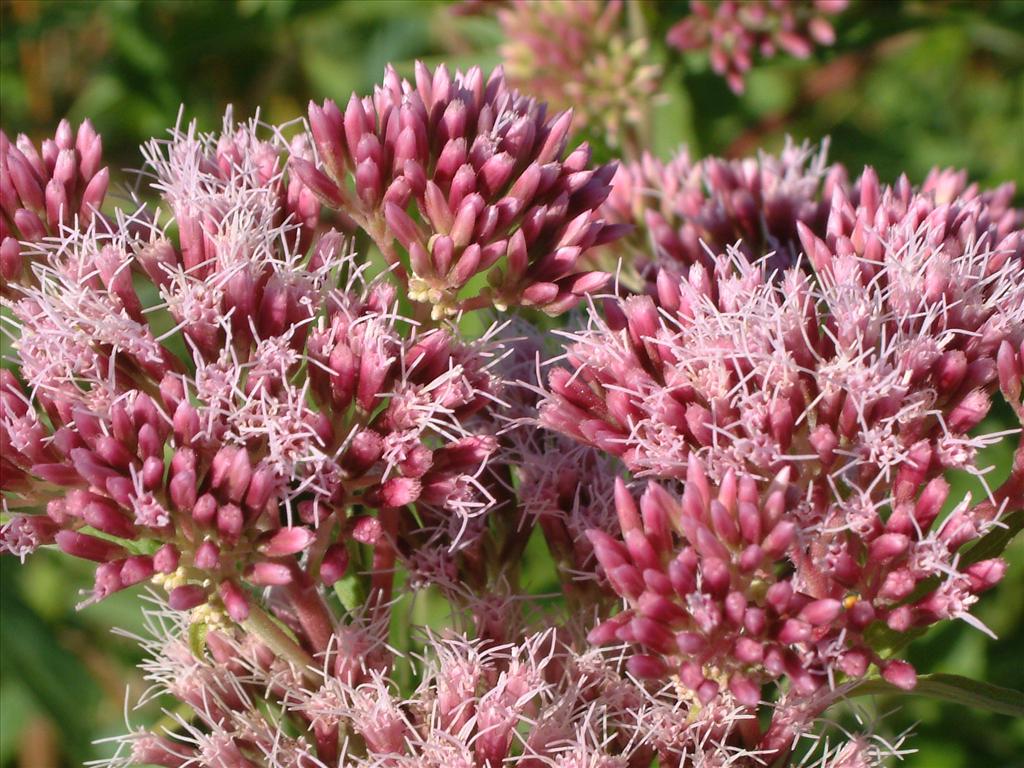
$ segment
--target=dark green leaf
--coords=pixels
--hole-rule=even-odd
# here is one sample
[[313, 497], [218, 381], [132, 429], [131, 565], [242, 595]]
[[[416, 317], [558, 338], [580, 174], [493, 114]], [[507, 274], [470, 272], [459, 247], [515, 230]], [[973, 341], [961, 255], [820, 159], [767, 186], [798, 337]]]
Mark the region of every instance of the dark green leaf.
[[957, 675], [937, 673], [920, 676], [914, 689], [909, 691], [898, 688], [880, 679], [867, 680], [856, 686], [850, 693], [850, 698], [869, 695], [907, 695], [920, 696], [959, 704], [976, 709], [981, 709], [1013, 717], [1024, 718], [1024, 692], [1009, 689]]

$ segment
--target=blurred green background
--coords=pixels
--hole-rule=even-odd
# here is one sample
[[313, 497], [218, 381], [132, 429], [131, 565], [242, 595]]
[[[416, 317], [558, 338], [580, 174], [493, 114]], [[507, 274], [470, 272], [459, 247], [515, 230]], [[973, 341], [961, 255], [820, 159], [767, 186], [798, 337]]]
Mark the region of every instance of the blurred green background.
[[[206, 129], [216, 128], [228, 103], [240, 118], [260, 109], [264, 121], [281, 122], [301, 115], [309, 98], [346, 100], [351, 91], [368, 92], [389, 60], [407, 74], [414, 59], [489, 67], [499, 62], [500, 29], [491, 16], [457, 17], [441, 2], [386, 0], [322, 2], [295, 0], [107, 0], [103, 2], [51, 2], [0, 0], [0, 107], [4, 131], [44, 138], [61, 117], [90, 118], [104, 137], [106, 156], [113, 170], [139, 167], [138, 144], [174, 123], [180, 105]], [[1011, 181], [1024, 188], [1024, 2], [859, 1], [837, 20], [838, 44], [807, 61], [779, 58], [753, 69], [743, 97], [734, 96], [697, 53], [681, 56], [656, 44], [654, 56], [666, 66], [663, 103], [653, 109], [654, 150], [662, 155], [685, 142], [694, 154], [740, 155], [781, 146], [785, 134], [816, 140], [831, 135], [831, 157], [855, 169], [870, 163], [889, 181], [902, 172], [918, 183], [933, 165], [964, 167], [982, 185]], [[73, 607], [90, 581], [90, 565], [40, 552], [22, 569], [10, 558], [0, 558], [0, 765], [33, 768], [78, 764], [108, 753], [92, 741], [122, 731], [126, 680], [135, 696], [144, 689], [133, 643], [109, 631], [109, 627], [138, 628], [138, 595], [123, 594], [78, 613]], [[1024, 723], [959, 707], [909, 698], [880, 703], [884, 732], [895, 733], [916, 722], [911, 768], [1024, 768]], [[963, 674], [1024, 690], [1024, 543], [1018, 540], [1007, 554], [1013, 566], [1003, 584], [983, 600], [976, 613], [1000, 638], [994, 642], [963, 624], [949, 624], [917, 644], [910, 655], [921, 669]], [[656, 42], [688, 8], [685, 0], [644, 4], [645, 17]], [[530, 547], [526, 575], [539, 592], [550, 590], [543, 547]], [[1009, 447], [991, 451], [995, 478], [1006, 471]], [[154, 713], [133, 714], [134, 725]]]

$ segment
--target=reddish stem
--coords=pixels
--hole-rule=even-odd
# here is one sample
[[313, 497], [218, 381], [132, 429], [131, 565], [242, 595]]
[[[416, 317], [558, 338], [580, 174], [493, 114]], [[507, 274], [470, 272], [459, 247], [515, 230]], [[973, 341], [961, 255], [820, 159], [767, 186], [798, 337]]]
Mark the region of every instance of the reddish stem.
[[391, 507], [385, 507], [380, 509], [378, 516], [381, 526], [381, 532], [374, 549], [369, 602], [374, 622], [387, 610], [393, 592], [394, 568], [396, 557], [396, 543], [399, 519], [398, 509]]
[[297, 564], [291, 567], [293, 579], [284, 589], [301, 626], [314, 649], [319, 654], [327, 654], [334, 631], [334, 622], [330, 612], [311, 578]]

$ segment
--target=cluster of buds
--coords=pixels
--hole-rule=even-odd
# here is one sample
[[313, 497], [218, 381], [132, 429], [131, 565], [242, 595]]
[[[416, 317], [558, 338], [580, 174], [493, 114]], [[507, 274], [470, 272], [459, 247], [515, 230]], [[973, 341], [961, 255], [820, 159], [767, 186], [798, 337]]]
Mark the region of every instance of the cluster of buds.
[[[116, 214], [102, 230], [93, 223], [31, 245], [31, 273], [9, 284], [17, 333], [12, 345], [31, 396], [8, 370], [0, 381], [0, 467], [5, 495], [4, 549], [23, 557], [39, 546], [55, 543], [69, 553], [98, 563], [93, 600], [149, 579], [168, 589], [170, 606], [214, 623], [249, 618], [252, 587], [280, 587], [303, 607], [315, 648], [323, 649], [331, 619], [312, 586], [316, 580], [331, 584], [346, 574], [351, 546], [371, 543], [382, 561], [376, 589], [387, 595], [400, 509], [417, 502], [421, 524], [474, 515], [486, 506], [486, 493], [475, 478], [496, 446], [493, 436], [471, 432], [474, 415], [492, 402], [497, 385], [487, 369], [494, 357], [486, 340], [466, 344], [444, 328], [422, 329], [398, 314], [396, 288], [382, 281], [368, 283], [337, 231], [316, 232], [320, 206], [304, 186], [283, 175], [282, 142], [257, 139], [257, 125], [228, 125], [221, 136], [176, 130], [169, 142], [148, 145], [149, 171], [176, 217], [159, 223], [144, 211]], [[351, 514], [355, 507], [386, 510], [391, 529], [372, 516]], [[179, 231], [178, 244], [164, 234], [173, 222]], [[161, 303], [146, 307], [158, 291]]]
[[[550, 394], [540, 411], [542, 424], [619, 458], [635, 473], [683, 483], [681, 502], [653, 482], [638, 507], [622, 485], [616, 495], [622, 540], [598, 528], [588, 533], [609, 585], [630, 607], [593, 630], [592, 641], [636, 646], [629, 668], [639, 676], [680, 680], [687, 694], [707, 703], [726, 690], [746, 707], [758, 706], [766, 685], [787, 677], [791, 689], [807, 697], [863, 676], [875, 664], [895, 686], [913, 688], [916, 674], [908, 663], [882, 655], [885, 631], [906, 637], [942, 620], [958, 618], [987, 631], [968, 611], [981, 593], [1002, 579], [1005, 562], [973, 553], [970, 545], [999, 525], [1001, 515], [1024, 508], [1024, 450], [1018, 449], [1009, 477], [978, 503], [948, 498], [947, 470], [963, 470], [986, 482], [978, 451], [1008, 434], [978, 431], [998, 391], [1020, 413], [1024, 327], [1024, 250], [1021, 212], [1011, 208], [1012, 187], [981, 193], [960, 174], [935, 170], [918, 191], [905, 180], [884, 188], [870, 168], [853, 185], [836, 184], [821, 236], [799, 220], [795, 226], [808, 262], [773, 271], [737, 248], [677, 271], [661, 270], [648, 294], [606, 302], [604, 320], [592, 311], [589, 327], [573, 336], [566, 361], [549, 374]], [[763, 749], [790, 749], [793, 734], [780, 723], [764, 735]]]
[[761, 153], [755, 158], [732, 160], [710, 157], [694, 162], [684, 148], [666, 163], [646, 154], [641, 160], [618, 167], [612, 192], [599, 213], [610, 222], [634, 225], [632, 235], [604, 250], [606, 256], [623, 258], [627, 266], [643, 273], [634, 278], [650, 277], [658, 266], [678, 273], [697, 263], [710, 267], [713, 257], [733, 245], [752, 261], [771, 252], [770, 266], [784, 268], [797, 263], [801, 250], [797, 225], [802, 223], [816, 233], [824, 233], [833, 190], [847, 182], [842, 166], [827, 164], [827, 141], [817, 148], [807, 143], [797, 144], [788, 139], [779, 155]]
[[573, 109], [577, 120], [590, 131], [603, 132], [603, 139], [612, 147], [620, 146], [634, 133], [641, 131], [649, 117], [650, 103], [659, 87], [660, 67], [649, 58], [647, 39], [641, 37], [631, 40], [625, 28], [622, 0], [562, 0], [540, 3], [529, 0], [514, 0], [496, 10], [505, 38], [501, 52], [508, 78], [516, 86], [527, 90], [558, 109]]
[[296, 174], [329, 206], [343, 211], [371, 235], [400, 278], [406, 278], [409, 299], [430, 306], [434, 320], [468, 309], [525, 305], [556, 315], [575, 305], [584, 294], [599, 288], [608, 280], [604, 273], [581, 271], [580, 258], [585, 251], [614, 239], [623, 231], [596, 218], [594, 212], [608, 195], [615, 165], [590, 168], [590, 149], [584, 144], [565, 154], [572, 115], [566, 111], [549, 119], [545, 106], [509, 88], [500, 69], [486, 79], [478, 67], [451, 76], [443, 65], [432, 71], [418, 62], [413, 83], [402, 79], [391, 68], [371, 98], [353, 95], [343, 112], [333, 101], [310, 105], [309, 122], [319, 164], [294, 156], [291, 163]]
[[707, 52], [713, 71], [726, 79], [730, 88], [737, 94], [744, 92], [744, 78], [758, 56], [763, 59], [772, 58], [780, 51], [801, 59], [810, 57], [816, 45], [829, 46], [835, 42], [835, 32], [827, 17], [841, 13], [848, 4], [847, 0], [690, 0], [691, 14], [670, 29], [666, 38], [669, 44], [683, 51], [698, 50]]
[[109, 184], [109, 170], [102, 165], [102, 141], [88, 120], [84, 121], [75, 134], [67, 120], [62, 120], [53, 139], [46, 139], [38, 149], [26, 135], [19, 135], [14, 143], [0, 130], [0, 281], [0, 291], [5, 292], [6, 282], [25, 279], [27, 270], [20, 242], [34, 242], [59, 233], [62, 226], [88, 226], [101, 206]]
[[589, 635], [594, 643], [626, 642], [642, 649], [627, 664], [638, 677], [661, 679], [676, 674], [688, 693], [706, 705], [726, 689], [744, 706], [755, 708], [763, 699], [763, 685], [786, 677], [792, 690], [805, 697], [864, 676], [873, 663], [881, 668], [884, 679], [904, 689], [915, 686], [915, 671], [905, 660], [880, 658], [867, 635], [883, 623], [900, 634], [947, 618], [964, 617], [978, 594], [1000, 581], [1006, 565], [1000, 558], [977, 561], [956, 556], [960, 547], [985, 529], [986, 509], [962, 505], [940, 525], [935, 522], [949, 490], [943, 479], [933, 480], [917, 497], [895, 504], [887, 519], [880, 510], [830, 506], [818, 526], [803, 522], [809, 511], [785, 468], [767, 485], [729, 470], [715, 489], [698, 460], [692, 460], [681, 500], [651, 481], [638, 506], [623, 483], [616, 487], [616, 504], [623, 535], [620, 541], [596, 529], [589, 533], [607, 580], [631, 607], [598, 626]]
[[590, 327], [576, 334], [568, 350], [569, 369], [558, 367], [550, 374], [551, 397], [542, 407], [542, 421], [557, 430], [619, 456], [635, 472], [682, 479], [689, 455], [700, 455], [716, 481], [730, 468], [767, 478], [788, 464], [803, 487], [816, 486], [828, 498], [834, 485], [878, 499], [890, 488], [908, 495], [948, 468], [982, 473], [974, 466], [977, 450], [1001, 436], [974, 435], [1000, 382], [998, 358], [1003, 357], [1002, 387], [1013, 400], [1015, 359], [1024, 331], [1024, 269], [1018, 213], [999, 204], [1007, 191], [940, 202], [934, 191], [914, 191], [904, 182], [881, 190], [870, 168], [858, 182], [853, 200], [841, 191], [834, 195], [824, 241], [798, 223], [814, 279], [799, 266], [768, 274], [761, 259], [753, 264], [735, 249], [714, 258], [711, 269], [694, 263], [683, 278], [663, 270], [655, 280], [654, 296], [633, 296], [607, 305], [607, 321], [592, 314]]
[[594, 650], [580, 651], [557, 630], [529, 633], [513, 644], [489, 645], [457, 635], [429, 637], [418, 665], [419, 686], [403, 696], [397, 682], [372, 665], [357, 666], [343, 674], [326, 674], [323, 668], [306, 668], [282, 659], [267, 644], [230, 630], [210, 629], [197, 649], [186, 642], [187, 625], [174, 613], [160, 608], [148, 611], [149, 637], [142, 639], [149, 656], [141, 665], [153, 688], [149, 695], [162, 693], [188, 703], [197, 715], [192, 722], [176, 716], [175, 727], [160, 735], [140, 729], [120, 738], [116, 755], [106, 764], [111, 768], [156, 765], [172, 768], [213, 765], [319, 768], [338, 764], [360, 768], [494, 768], [505, 765], [521, 768], [638, 768], [658, 759], [662, 765], [685, 766], [695, 753], [728, 765], [755, 766], [759, 752], [729, 734], [750, 716], [724, 700], [696, 708], [679, 701], [671, 687], [651, 687], [622, 673], [622, 656]]
[[[0, 136], [0, 296], [17, 368], [0, 370], [0, 549], [22, 558], [47, 545], [97, 564], [90, 603], [137, 584], [158, 588], [143, 668], [155, 691], [179, 701], [164, 732], [127, 735], [110, 766], [270, 768], [498, 768], [621, 768], [784, 765], [873, 766], [893, 752], [867, 734], [801, 756], [800, 737], [817, 732], [817, 717], [875, 669], [893, 686], [914, 688], [917, 672], [891, 648], [938, 622], [957, 618], [985, 630], [970, 610], [1007, 568], [986, 535], [1024, 505], [1024, 446], [1003, 481], [990, 487], [979, 451], [1009, 435], [983, 425], [999, 392], [1024, 422], [1024, 213], [1012, 207], [1012, 186], [982, 192], [961, 173], [936, 169], [917, 190], [905, 179], [884, 187], [870, 168], [854, 181], [807, 144], [745, 161], [644, 158], [630, 167], [592, 166], [586, 145], [568, 151], [570, 119], [510, 89], [502, 74], [417, 67], [412, 82], [389, 70], [371, 97], [309, 107], [309, 134], [227, 119], [217, 135], [187, 127], [146, 145], [144, 177], [162, 204], [98, 212], [107, 183], [98, 139], [86, 122], [74, 142], [67, 123], [41, 149]], [[540, 67], [583, 67], [587, 84], [562, 96], [580, 102], [619, 60], [621, 3], [508, 3], [498, 15]], [[589, 306], [586, 328], [563, 334], [545, 389], [529, 386], [551, 341], [523, 320], [462, 338], [461, 311], [519, 305], [561, 314], [609, 279], [587, 262], [635, 225], [619, 295]], [[708, 36], [743, 52], [755, 44], [724, 30], [726, 16], [761, 25], [763, 39], [798, 52], [807, 4], [723, 2]], [[395, 584], [448, 602], [456, 634], [409, 633], [403, 648], [391, 647]], [[522, 565], [539, 537], [546, 542], [570, 617], [556, 617], [521, 588]], [[955, 499], [944, 476], [954, 469], [972, 474], [986, 489], [981, 501]], [[358, 257], [339, 230], [357, 226], [376, 243], [388, 265]], [[638, 504], [619, 474], [653, 478]], [[652, 72], [629, 70], [647, 88]]]

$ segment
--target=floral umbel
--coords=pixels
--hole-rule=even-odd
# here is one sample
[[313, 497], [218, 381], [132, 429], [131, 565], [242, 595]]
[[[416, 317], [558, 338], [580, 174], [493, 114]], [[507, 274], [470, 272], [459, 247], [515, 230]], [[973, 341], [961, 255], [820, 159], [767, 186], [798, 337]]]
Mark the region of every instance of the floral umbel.
[[[84, 608], [124, 589], [145, 587], [144, 675], [167, 712], [160, 729], [132, 728], [108, 766], [558, 768], [877, 766], [904, 753], [902, 738], [885, 739], [863, 715], [855, 731], [834, 727], [829, 718], [870, 689], [919, 691], [923, 674], [904, 659], [904, 646], [931, 627], [957, 619], [990, 633], [973, 608], [1007, 571], [1000, 552], [1023, 524], [1024, 449], [1007, 419], [1024, 424], [1024, 216], [1009, 185], [984, 191], [956, 170], [937, 169], [919, 183], [828, 162], [827, 145], [797, 144], [743, 159], [637, 153], [633, 105], [590, 98], [607, 67], [647, 94], [659, 72], [621, 28], [623, 3], [509, 3], [498, 7], [513, 79], [557, 104], [554, 109], [515, 88], [503, 72], [416, 65], [405, 79], [391, 66], [371, 95], [310, 104], [307, 120], [277, 127], [227, 116], [219, 133], [184, 122], [145, 145], [136, 193], [109, 200], [100, 139], [90, 124], [60, 124], [52, 140], [0, 137], [0, 290], [10, 366], [0, 372], [2, 550], [22, 559], [45, 547], [96, 563]], [[753, 53], [805, 55], [834, 34], [826, 18], [844, 3], [693, 3], [694, 14], [669, 33], [678, 46], [711, 45], [711, 63], [738, 90]], [[403, 657], [390, 642], [420, 598], [446, 601], [449, 625], [413, 628], [415, 655]], [[537, 599], [520, 571], [530, 541], [547, 548], [562, 600]], [[601, 162], [572, 133], [576, 116], [609, 129], [608, 143], [628, 148], [623, 163]], [[541, 70], [559, 60], [585, 71], [578, 90], [562, 91]], [[989, 448], [1010, 444], [1015, 457], [1006, 472], [989, 467]], [[955, 491], [965, 475], [980, 492]]]

